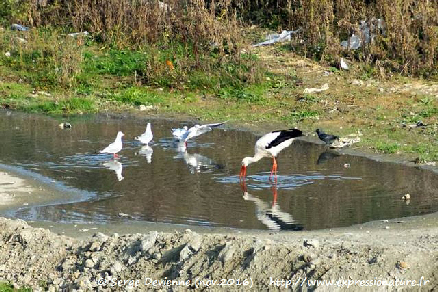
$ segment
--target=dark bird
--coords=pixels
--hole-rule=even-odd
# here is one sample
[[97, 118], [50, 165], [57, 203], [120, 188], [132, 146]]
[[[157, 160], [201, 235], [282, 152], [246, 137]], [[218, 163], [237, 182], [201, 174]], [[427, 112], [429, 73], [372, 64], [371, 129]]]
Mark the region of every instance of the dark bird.
[[273, 157], [273, 164], [270, 176], [271, 180], [273, 173], [276, 177], [277, 170], [277, 166], [276, 157], [279, 152], [285, 148], [291, 145], [294, 139], [298, 137], [303, 136], [302, 131], [297, 129], [290, 129], [286, 130], [273, 131], [264, 135], [256, 141], [255, 146], [255, 153], [253, 157], [246, 157], [242, 160], [242, 164], [240, 174], [241, 179], [246, 176], [246, 169], [248, 165], [254, 162], [258, 161], [264, 157]]
[[339, 136], [331, 135], [332, 134], [327, 134], [321, 130], [320, 129], [316, 129], [316, 132], [320, 140], [321, 140], [327, 144], [329, 145], [333, 143], [335, 140], [339, 140]]

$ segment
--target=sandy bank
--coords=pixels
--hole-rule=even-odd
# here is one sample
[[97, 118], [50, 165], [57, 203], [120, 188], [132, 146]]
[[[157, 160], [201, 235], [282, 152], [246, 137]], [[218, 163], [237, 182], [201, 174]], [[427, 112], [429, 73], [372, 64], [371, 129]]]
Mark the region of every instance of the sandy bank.
[[[79, 239], [58, 235], [45, 229], [30, 227], [26, 222], [0, 218], [0, 278], [21, 286], [30, 286], [36, 289], [42, 286], [52, 291], [65, 288], [86, 291], [94, 289], [108, 291], [128, 289], [130, 284], [126, 282], [115, 289], [116, 280], [137, 280], [138, 289], [154, 288], [152, 280], [176, 280], [180, 284], [162, 288], [158, 281], [155, 288], [179, 290], [201, 286], [212, 285], [206, 280], [217, 280], [226, 279], [233, 289], [246, 290], [245, 284], [260, 289], [285, 288], [286, 282], [272, 282], [276, 280], [290, 280], [294, 290], [317, 288], [312, 280], [369, 280], [362, 285], [374, 285], [371, 290], [395, 290], [393, 286], [376, 286], [381, 280], [394, 281], [414, 280], [421, 285], [422, 292], [438, 288], [438, 227], [433, 226], [418, 228], [400, 227], [404, 223], [386, 222], [381, 224], [344, 229], [291, 233], [271, 233], [267, 232], [232, 234], [204, 234], [188, 230], [181, 232], [166, 233], [151, 231], [146, 234], [108, 235], [101, 233], [85, 238]], [[419, 286], [412, 287], [410, 282], [409, 288], [418, 290]], [[319, 285], [321, 289], [334, 290], [323, 286]], [[354, 288], [361, 289], [358, 281]], [[399, 288], [407, 288], [399, 283]]]

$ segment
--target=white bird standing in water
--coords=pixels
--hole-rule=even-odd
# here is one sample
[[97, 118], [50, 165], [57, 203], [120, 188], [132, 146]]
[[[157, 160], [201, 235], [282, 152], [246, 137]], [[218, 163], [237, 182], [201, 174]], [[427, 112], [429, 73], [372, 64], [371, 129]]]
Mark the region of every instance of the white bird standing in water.
[[280, 151], [289, 146], [290, 146], [294, 139], [298, 137], [303, 136], [302, 131], [297, 129], [291, 129], [287, 130], [272, 131], [266, 134], [257, 140], [255, 144], [255, 153], [253, 157], [246, 157], [242, 160], [242, 164], [240, 174], [240, 179], [245, 178], [247, 166], [250, 164], [258, 161], [264, 157], [273, 157], [273, 165], [271, 170], [270, 179], [271, 180], [273, 173], [276, 177], [277, 170], [277, 166], [276, 157]]
[[112, 153], [114, 158], [118, 157], [118, 155], [117, 153], [122, 150], [123, 145], [122, 142], [122, 137], [125, 135], [120, 131], [118, 131], [117, 137], [113, 143], [109, 144], [109, 146], [99, 152], [102, 153]]
[[137, 140], [144, 144], [148, 144], [152, 141], [153, 137], [153, 134], [151, 129], [151, 125], [152, 124], [148, 123], [146, 129], [146, 131], [141, 135], [137, 137], [135, 137], [135, 140]]

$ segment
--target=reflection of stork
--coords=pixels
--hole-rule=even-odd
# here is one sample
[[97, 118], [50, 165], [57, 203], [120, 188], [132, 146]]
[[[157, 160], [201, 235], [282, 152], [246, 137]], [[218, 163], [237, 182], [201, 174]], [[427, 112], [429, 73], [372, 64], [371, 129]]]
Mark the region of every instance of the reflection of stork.
[[123, 175], [122, 177], [123, 165], [118, 161], [113, 159], [102, 164], [104, 166], [109, 169], [115, 171], [118, 181], [120, 181], [124, 179]]
[[139, 154], [146, 157], [148, 163], [150, 164], [152, 160], [153, 148], [148, 145], [144, 145], [146, 146], [141, 147], [138, 153]]
[[220, 167], [213, 160], [207, 157], [197, 153], [191, 154], [187, 152], [187, 148], [184, 142], [178, 142], [177, 147], [178, 155], [174, 157], [177, 158], [183, 158], [186, 164], [189, 166], [191, 173], [199, 173], [203, 171], [214, 169]]
[[243, 200], [250, 201], [254, 202], [256, 209], [256, 215], [257, 219], [267, 226], [269, 229], [278, 231], [281, 230], [289, 230], [298, 231], [303, 229], [302, 225], [297, 223], [290, 214], [280, 210], [280, 208], [277, 202], [277, 188], [276, 184], [272, 184], [273, 202], [271, 206], [266, 202], [258, 198], [251, 195], [247, 191], [245, 180], [241, 181], [241, 186], [243, 193]]

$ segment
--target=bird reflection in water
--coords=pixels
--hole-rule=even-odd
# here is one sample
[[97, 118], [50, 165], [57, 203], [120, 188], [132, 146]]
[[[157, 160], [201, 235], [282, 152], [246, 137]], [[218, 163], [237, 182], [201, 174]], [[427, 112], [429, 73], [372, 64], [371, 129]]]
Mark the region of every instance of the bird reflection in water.
[[197, 173], [208, 172], [212, 170], [221, 168], [221, 166], [217, 164], [211, 159], [207, 157], [197, 153], [192, 154], [188, 153], [187, 148], [185, 142], [177, 142], [176, 149], [178, 153], [174, 158], [178, 159], [182, 158], [185, 162], [189, 168], [192, 174]]
[[123, 166], [118, 160], [113, 159], [104, 163], [103, 162], [103, 166], [109, 169], [114, 171], [116, 174], [118, 181], [121, 181], [125, 178], [122, 176]]
[[273, 196], [273, 200], [272, 205], [248, 193], [246, 184], [245, 180], [241, 180], [241, 188], [243, 192], [243, 200], [250, 201], [254, 202], [256, 210], [256, 216], [258, 220], [268, 227], [268, 229], [277, 231], [284, 230], [300, 231], [304, 228], [301, 224], [297, 223], [290, 214], [281, 210], [277, 202], [277, 186], [274, 182], [271, 187], [272, 192]]
[[340, 154], [334, 151], [328, 150], [326, 151], [321, 153], [318, 158], [317, 163], [319, 165], [324, 163], [330, 160], [340, 156]]
[[148, 163], [150, 164], [152, 161], [153, 148], [148, 145], [143, 145], [138, 152], [139, 155], [145, 156]]

